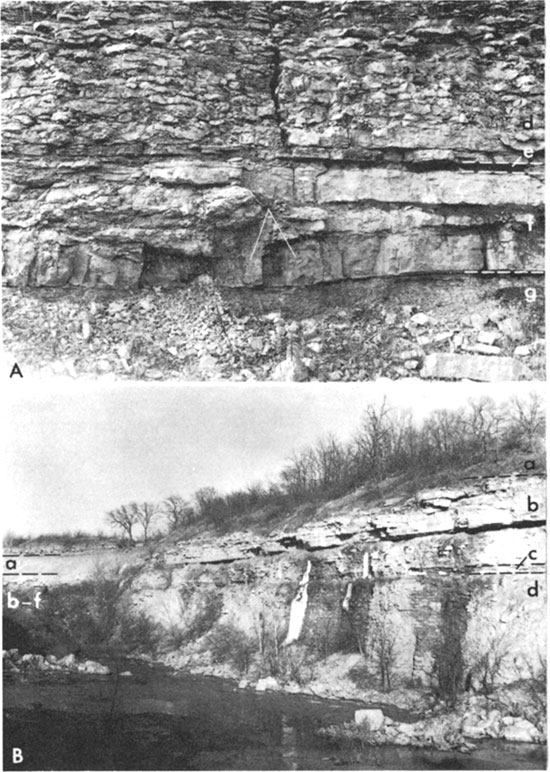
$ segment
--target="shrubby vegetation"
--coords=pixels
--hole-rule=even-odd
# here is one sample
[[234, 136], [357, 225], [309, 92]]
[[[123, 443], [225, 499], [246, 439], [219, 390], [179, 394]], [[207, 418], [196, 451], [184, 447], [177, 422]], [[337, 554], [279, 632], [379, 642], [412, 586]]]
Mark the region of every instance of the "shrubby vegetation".
[[163, 644], [169, 650], [176, 650], [195, 640], [200, 638], [210, 631], [221, 615], [223, 610], [223, 597], [221, 593], [214, 590], [208, 590], [203, 593], [195, 593], [193, 588], [187, 588], [179, 590], [186, 610], [184, 618], [172, 623], [169, 628]]
[[252, 658], [257, 648], [257, 643], [255, 639], [244, 631], [231, 623], [224, 623], [216, 626], [208, 636], [208, 648], [215, 663], [230, 663], [240, 673], [246, 673], [251, 665]]
[[197, 519], [209, 522], [218, 527], [231, 527], [231, 519], [264, 510], [267, 520], [306, 503], [321, 503], [346, 494], [363, 485], [375, 484], [390, 476], [406, 474], [411, 481], [449, 470], [453, 472], [483, 461], [493, 463], [513, 451], [542, 452], [545, 424], [543, 400], [536, 392], [524, 399], [516, 397], [498, 406], [489, 396], [471, 400], [465, 408], [435, 410], [418, 423], [414, 420], [412, 411], [397, 410], [385, 399], [378, 404], [367, 406], [360, 429], [350, 442], [344, 443], [329, 435], [315, 446], [296, 453], [284, 467], [278, 480], [267, 486], [251, 485], [246, 489], [225, 494], [219, 493], [212, 487], [203, 488], [196, 492], [194, 505], [187, 509], [186, 518], [174, 521], [175, 529]]
[[25, 536], [17, 535], [10, 531], [5, 534], [3, 539], [3, 543], [6, 548], [17, 548], [23, 545], [28, 546], [30, 542], [37, 547], [54, 543], [66, 549], [76, 548], [83, 549], [88, 547], [97, 546], [98, 542], [109, 543], [115, 543], [118, 541], [116, 537], [107, 534], [102, 531], [94, 533], [78, 530], [58, 533], [41, 534], [36, 536]]
[[395, 410], [385, 399], [378, 405], [372, 405], [367, 408], [359, 432], [349, 444], [343, 444], [330, 437], [294, 457], [283, 471], [281, 477], [281, 487], [285, 494], [294, 500], [313, 499], [326, 500], [335, 496], [342, 495], [365, 483], [377, 482], [396, 474], [407, 473], [410, 477], [421, 476], [444, 470], [462, 468], [481, 461], [498, 459], [501, 454], [510, 449], [531, 451], [544, 434], [544, 417], [542, 399], [533, 393], [525, 402], [515, 399], [499, 407], [488, 397], [470, 401], [466, 409], [439, 409], [432, 412], [421, 423], [415, 423], [411, 411]]
[[[381, 402], [367, 406], [360, 427], [351, 441], [343, 442], [328, 434], [314, 446], [295, 453], [283, 468], [278, 479], [267, 485], [250, 484], [247, 488], [223, 494], [212, 487], [199, 488], [190, 502], [175, 493], [159, 503], [131, 502], [109, 511], [106, 516], [109, 527], [119, 532], [120, 544], [153, 543], [165, 533], [179, 533], [197, 523], [205, 523], [221, 530], [231, 529], [236, 519], [268, 523], [289, 513], [313, 514], [317, 506], [331, 499], [348, 494], [361, 486], [371, 486], [374, 492], [378, 483], [392, 476], [404, 476], [413, 486], [436, 474], [454, 477], [460, 470], [481, 462], [492, 464], [515, 452], [543, 454], [545, 419], [542, 396], [535, 392], [525, 397], [515, 397], [500, 405], [487, 396], [470, 400], [466, 407], [435, 410], [420, 421], [415, 421], [412, 410], [395, 409], [385, 397]], [[29, 538], [7, 535], [6, 544], [15, 548], [25, 542], [56, 542], [66, 547], [86, 547], [102, 539], [117, 541], [103, 534], [67, 533]]]
[[291, 682], [301, 685], [307, 684], [312, 679], [314, 664], [320, 658], [308, 645], [296, 644], [289, 646], [283, 646], [284, 632], [264, 634], [261, 638], [250, 634], [231, 622], [216, 624], [203, 641], [215, 664], [229, 664], [239, 675], [245, 675], [252, 671], [255, 678], [270, 676], [283, 684]]
[[42, 604], [31, 612], [19, 610], [11, 614], [15, 623], [25, 630], [34, 651], [49, 653], [58, 651], [62, 654], [73, 652], [84, 652], [97, 646], [119, 656], [138, 653], [151, 654], [157, 643], [156, 626], [143, 614], [130, 611], [125, 606], [123, 599], [125, 583], [118, 578], [108, 577], [99, 566], [94, 576], [89, 580], [77, 584], [48, 587]]

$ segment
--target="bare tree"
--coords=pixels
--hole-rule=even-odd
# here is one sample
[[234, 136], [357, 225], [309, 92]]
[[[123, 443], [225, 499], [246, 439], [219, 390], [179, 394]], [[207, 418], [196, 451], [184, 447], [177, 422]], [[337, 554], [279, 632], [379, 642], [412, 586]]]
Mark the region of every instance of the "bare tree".
[[246, 493], [249, 507], [254, 506], [259, 506], [262, 501], [266, 497], [266, 493], [264, 487], [261, 483], [252, 483], [247, 486]]
[[131, 505], [123, 505], [107, 513], [107, 519], [111, 527], [119, 528], [123, 534], [126, 534], [129, 542], [134, 543], [133, 534], [133, 528], [138, 521], [136, 512]]
[[316, 462], [313, 451], [309, 449], [293, 455], [287, 465], [282, 471], [280, 476], [285, 493], [291, 497], [299, 499], [312, 492], [314, 487]]
[[383, 619], [374, 624], [370, 636], [371, 655], [374, 663], [379, 672], [381, 689], [384, 691], [391, 689], [392, 683], [392, 675], [394, 670], [396, 659], [396, 650], [397, 636], [394, 630], [385, 617]]
[[[499, 683], [503, 669], [515, 663], [513, 653], [519, 642], [524, 636], [524, 619], [520, 608], [513, 598], [502, 600], [496, 608], [490, 600], [487, 593], [479, 593], [467, 600], [467, 620], [465, 605], [462, 613], [464, 633], [463, 662], [466, 673], [465, 686], [481, 691], [487, 699]], [[456, 622], [460, 615], [456, 607], [449, 609], [450, 638], [457, 639]], [[457, 600], [458, 592], [453, 592], [453, 599]], [[502, 624], [502, 619], [506, 619], [506, 624]]]
[[199, 513], [201, 516], [206, 517], [210, 514], [212, 506], [220, 498], [214, 487], [209, 486], [198, 489], [194, 494]]
[[316, 460], [318, 482], [321, 487], [326, 489], [338, 486], [342, 481], [346, 469], [348, 453], [344, 446], [338, 442], [333, 435], [329, 435], [326, 439], [318, 443], [315, 454]]
[[192, 518], [193, 508], [180, 496], [175, 494], [167, 497], [162, 505], [163, 509], [167, 516], [170, 530], [174, 530], [188, 523]]
[[456, 455], [457, 451], [464, 450], [464, 445], [463, 441], [465, 428], [465, 422], [462, 413], [459, 411], [447, 409], [437, 409], [432, 412], [426, 420], [423, 427], [427, 437], [428, 437], [438, 460], [445, 459], [451, 459]]
[[365, 476], [371, 479], [378, 480], [382, 477], [386, 470], [386, 465], [392, 451], [392, 430], [391, 407], [386, 397], [377, 405], [369, 405], [366, 410], [362, 421], [361, 430], [356, 439], [357, 455], [361, 457], [368, 471]]
[[498, 457], [498, 455], [503, 417], [502, 411], [498, 408], [494, 400], [487, 396], [476, 399], [470, 399], [468, 413], [466, 417], [468, 431], [474, 450], [479, 453], [485, 458], [491, 453]]
[[[547, 661], [546, 652], [539, 649], [537, 653], [537, 662], [535, 663], [532, 658], [522, 657], [524, 668], [526, 668], [530, 676], [527, 680], [527, 687], [536, 710], [538, 721], [536, 722], [541, 730], [546, 726], [547, 681]], [[519, 679], [524, 675], [521, 668], [516, 664]]]
[[536, 392], [531, 392], [527, 398], [521, 398], [516, 396], [509, 402], [509, 418], [512, 429], [518, 433], [520, 440], [525, 444], [525, 449], [529, 452], [533, 451], [536, 438], [543, 436], [545, 427], [544, 402], [540, 394]]
[[133, 503], [130, 505], [135, 512], [136, 520], [141, 526], [143, 530], [143, 538], [144, 542], [148, 542], [148, 534], [150, 525], [153, 519], [159, 512], [157, 505], [147, 502], [140, 505]]

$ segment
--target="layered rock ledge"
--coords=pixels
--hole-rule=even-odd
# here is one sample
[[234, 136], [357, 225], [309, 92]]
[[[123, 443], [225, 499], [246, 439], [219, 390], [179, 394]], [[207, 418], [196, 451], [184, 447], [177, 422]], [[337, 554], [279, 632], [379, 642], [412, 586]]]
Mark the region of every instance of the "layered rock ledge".
[[282, 287], [409, 273], [543, 270], [543, 2], [378, 2], [361, 2], [95, 3], [12, 3], [2, 8], [3, 74], [4, 279], [8, 285], [118, 287], [177, 286], [205, 273], [229, 287]]
[[[293, 512], [283, 524], [265, 536], [250, 530], [222, 536], [211, 533], [158, 543], [155, 550], [65, 552], [44, 544], [47, 555], [21, 555], [26, 571], [48, 572], [40, 577], [9, 577], [6, 584], [20, 597], [43, 582], [57, 598], [80, 582], [107, 580], [119, 586], [121, 609], [147, 618], [157, 634], [157, 659], [184, 671], [233, 678], [243, 688], [309, 693], [318, 696], [356, 699], [376, 708], [357, 710], [355, 723], [322, 730], [327, 737], [357, 739], [369, 745], [388, 744], [471, 750], [471, 741], [487, 738], [533, 743], [544, 743], [545, 561], [544, 476], [523, 474], [457, 479], [453, 482], [407, 494], [397, 479], [387, 481], [376, 503], [362, 489], [318, 508], [312, 520]], [[92, 661], [78, 662], [73, 655], [45, 657], [11, 651], [4, 654], [4, 667], [16, 676], [54, 671], [108, 675], [108, 668]], [[457, 678], [449, 685], [448, 671]]]

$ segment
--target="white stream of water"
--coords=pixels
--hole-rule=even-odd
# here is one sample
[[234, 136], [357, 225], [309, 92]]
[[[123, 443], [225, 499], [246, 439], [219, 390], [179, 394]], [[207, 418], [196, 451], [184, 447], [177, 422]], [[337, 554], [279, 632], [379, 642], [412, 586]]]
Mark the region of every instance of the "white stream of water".
[[287, 645], [296, 641], [300, 637], [307, 607], [308, 597], [308, 589], [309, 577], [311, 569], [311, 562], [308, 560], [304, 574], [300, 582], [296, 595], [292, 601], [290, 609], [289, 624], [287, 635], [282, 645]]
[[347, 586], [346, 593], [344, 599], [342, 603], [342, 607], [345, 611], [349, 611], [350, 602], [352, 594], [353, 587], [353, 583], [349, 582]]

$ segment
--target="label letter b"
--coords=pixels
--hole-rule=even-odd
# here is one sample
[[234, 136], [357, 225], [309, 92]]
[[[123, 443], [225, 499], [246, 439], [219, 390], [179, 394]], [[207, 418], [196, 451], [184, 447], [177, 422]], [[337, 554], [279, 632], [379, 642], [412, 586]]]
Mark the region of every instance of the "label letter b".
[[536, 501], [532, 501], [530, 495], [528, 495], [528, 500], [527, 504], [528, 512], [534, 512], [538, 511], [539, 507], [538, 503]]

